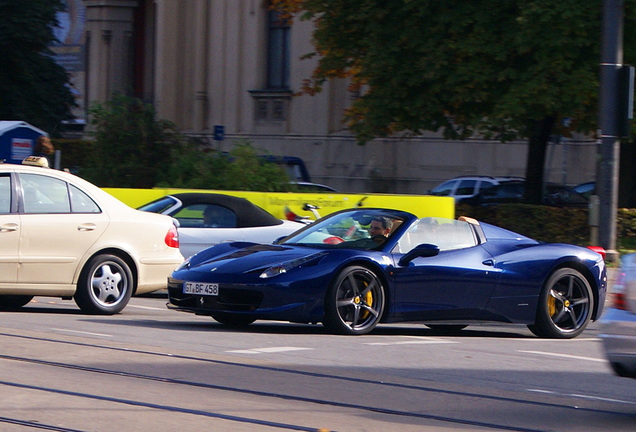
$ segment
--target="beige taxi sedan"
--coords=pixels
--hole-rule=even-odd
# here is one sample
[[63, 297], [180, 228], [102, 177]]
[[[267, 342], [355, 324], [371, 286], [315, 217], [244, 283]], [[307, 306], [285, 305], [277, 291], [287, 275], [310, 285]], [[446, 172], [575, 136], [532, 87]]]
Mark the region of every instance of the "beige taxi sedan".
[[177, 229], [171, 217], [134, 210], [94, 185], [72, 174], [42, 166], [42, 158], [29, 157], [23, 165], [0, 163], [0, 310], [23, 307], [35, 296], [46, 296], [73, 299], [83, 312], [94, 314], [116, 314], [124, 308], [132, 295], [146, 293], [165, 288], [168, 276], [184, 260], [180, 252]]

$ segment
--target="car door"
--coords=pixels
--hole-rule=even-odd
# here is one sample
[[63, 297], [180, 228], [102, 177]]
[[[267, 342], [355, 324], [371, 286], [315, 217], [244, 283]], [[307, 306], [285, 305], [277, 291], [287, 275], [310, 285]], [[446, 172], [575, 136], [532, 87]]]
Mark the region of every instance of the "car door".
[[18, 271], [18, 284], [68, 284], [72, 282], [75, 273], [82, 259], [90, 247], [105, 231], [109, 223], [109, 218], [89, 196], [78, 188], [60, 179], [46, 175], [21, 173], [19, 177], [22, 199], [19, 206], [21, 213], [21, 240], [19, 250], [19, 259], [21, 264]]
[[491, 256], [480, 246], [475, 246], [466, 249], [443, 251], [437, 256], [416, 258], [406, 267], [397, 267], [394, 272], [394, 313], [409, 320], [432, 319], [450, 319], [471, 318], [478, 319], [477, 315], [488, 303], [499, 278], [499, 271], [493, 268]]
[[405, 265], [397, 265], [394, 271], [393, 313], [405, 319], [412, 320], [438, 318], [455, 319], [471, 317], [487, 305], [499, 278], [499, 270], [495, 269], [492, 256], [480, 245], [473, 229], [468, 222], [439, 218], [425, 218], [412, 225], [399, 241], [394, 251], [394, 259], [397, 264], [400, 258], [419, 244], [435, 244], [440, 250], [439, 255], [415, 258]]
[[15, 210], [12, 213], [13, 193], [13, 182], [9, 173], [2, 173], [0, 176], [0, 272], [0, 283], [13, 283], [17, 282], [18, 261], [18, 253], [20, 237], [20, 217]]

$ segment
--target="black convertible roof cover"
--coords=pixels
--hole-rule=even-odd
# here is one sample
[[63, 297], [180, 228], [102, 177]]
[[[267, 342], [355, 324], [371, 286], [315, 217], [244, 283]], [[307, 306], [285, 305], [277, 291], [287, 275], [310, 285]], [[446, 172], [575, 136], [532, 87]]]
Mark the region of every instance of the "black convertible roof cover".
[[217, 205], [228, 208], [236, 214], [238, 228], [266, 226], [281, 225], [283, 221], [275, 217], [263, 209], [257, 206], [246, 199], [229, 195], [210, 193], [182, 193], [170, 195], [182, 202], [184, 206], [200, 203]]

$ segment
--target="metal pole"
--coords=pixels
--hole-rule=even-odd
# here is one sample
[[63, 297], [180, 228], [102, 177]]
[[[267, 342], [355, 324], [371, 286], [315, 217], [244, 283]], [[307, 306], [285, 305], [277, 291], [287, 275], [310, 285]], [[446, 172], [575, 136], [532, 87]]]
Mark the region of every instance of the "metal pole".
[[611, 261], [618, 261], [618, 254], [616, 247], [616, 222], [617, 216], [619, 157], [620, 151], [618, 94], [619, 88], [619, 70], [622, 65], [623, 57], [623, 16], [624, 4], [623, 0], [603, 0], [602, 23], [602, 36], [600, 72], [599, 141], [600, 146], [599, 153], [600, 159], [596, 187], [600, 200], [599, 217], [599, 243], [607, 252], [606, 258]]

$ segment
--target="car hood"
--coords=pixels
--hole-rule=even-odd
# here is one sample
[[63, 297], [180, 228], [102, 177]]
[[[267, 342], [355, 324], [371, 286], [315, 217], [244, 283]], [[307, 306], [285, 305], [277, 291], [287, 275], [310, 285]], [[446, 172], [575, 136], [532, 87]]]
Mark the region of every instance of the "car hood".
[[325, 255], [325, 251], [313, 248], [306, 247], [238, 242], [224, 243], [205, 250], [191, 257], [189, 265], [189, 271], [204, 272], [209, 272], [213, 271], [217, 274], [226, 274], [231, 273], [236, 274], [252, 272], [291, 261], [314, 256], [318, 258]]

